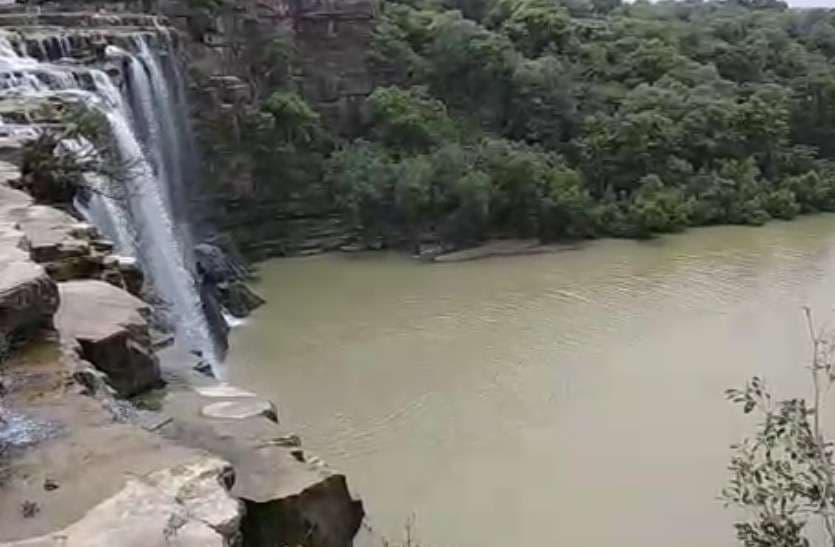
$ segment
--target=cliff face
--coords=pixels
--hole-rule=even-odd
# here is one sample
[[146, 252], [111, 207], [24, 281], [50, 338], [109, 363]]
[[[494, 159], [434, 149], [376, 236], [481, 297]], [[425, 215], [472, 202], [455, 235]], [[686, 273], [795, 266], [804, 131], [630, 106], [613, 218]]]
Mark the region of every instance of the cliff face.
[[182, 0], [160, 0], [158, 8], [190, 38], [184, 41], [194, 106], [192, 116], [204, 153], [204, 179], [200, 194], [194, 196], [197, 212], [208, 223], [228, 233], [248, 256], [256, 258], [337, 248], [344, 243], [346, 233], [338, 216], [329, 210], [330, 204], [316, 195], [317, 188], [304, 188], [280, 192], [271, 190], [269, 183], [256, 187], [257, 164], [247, 132], [261, 102], [276, 88], [296, 90], [319, 114], [325, 127], [334, 134], [350, 137], [360, 129], [364, 116], [364, 101], [374, 88], [375, 77], [366, 60], [375, 22], [376, 0], [248, 0], [220, 3], [218, 9], [194, 8]]
[[346, 242], [348, 233], [328, 200], [323, 200], [317, 187], [275, 192], [266, 184], [256, 185], [256, 163], [251, 142], [247, 139], [248, 125], [263, 100], [276, 88], [296, 90], [319, 114], [325, 127], [335, 135], [350, 136], [358, 132], [365, 116], [364, 103], [378, 79], [366, 60], [378, 10], [378, 0], [221, 0], [197, 3], [190, 0], [70, 0], [41, 3], [46, 10], [73, 12], [100, 8], [115, 12], [130, 10], [161, 13], [181, 32], [192, 103], [191, 117], [202, 151], [202, 181], [190, 190], [193, 217], [209, 232], [224, 231], [248, 258], [258, 259], [270, 256], [311, 253], [339, 248]]
[[191, 7], [191, 3], [181, 0], [160, 0], [158, 9], [192, 37], [189, 49], [191, 74], [203, 92], [208, 84], [215, 99], [226, 105], [244, 106], [266, 93], [274, 82], [267, 73], [274, 70], [265, 55], [274, 41], [289, 42], [294, 50], [292, 84], [322, 115], [329, 126], [343, 134], [350, 134], [356, 129], [364, 98], [372, 91], [373, 76], [366, 62], [366, 55], [373, 28], [376, 9], [375, 0], [247, 0], [222, 3], [214, 10]]

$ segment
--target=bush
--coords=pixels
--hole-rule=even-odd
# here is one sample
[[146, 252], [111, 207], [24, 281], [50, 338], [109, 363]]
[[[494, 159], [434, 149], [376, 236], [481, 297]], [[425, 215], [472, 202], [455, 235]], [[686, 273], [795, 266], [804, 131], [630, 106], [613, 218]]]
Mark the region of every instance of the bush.
[[372, 125], [371, 133], [373, 138], [393, 150], [403, 153], [414, 153], [425, 152], [445, 141], [454, 138], [455, 129], [443, 103], [430, 97], [423, 88], [402, 89], [394, 87], [383, 87], [374, 91], [368, 99]]
[[680, 231], [688, 225], [691, 206], [690, 202], [685, 199], [682, 191], [677, 188], [666, 187], [660, 178], [654, 174], [643, 177], [639, 183], [639, 189], [635, 196], [631, 207], [633, 215], [641, 233], [647, 235], [654, 233], [660, 233]]
[[767, 194], [764, 200], [764, 209], [771, 217], [786, 220], [790, 220], [796, 217], [801, 211], [801, 207], [797, 202], [794, 194], [790, 189], [782, 188], [771, 192]]

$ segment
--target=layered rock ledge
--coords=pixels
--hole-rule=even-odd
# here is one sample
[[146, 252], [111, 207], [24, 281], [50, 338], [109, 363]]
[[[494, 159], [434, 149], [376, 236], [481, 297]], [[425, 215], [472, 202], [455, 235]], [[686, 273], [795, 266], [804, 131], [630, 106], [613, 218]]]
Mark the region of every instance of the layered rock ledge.
[[[13, 186], [21, 178], [20, 139], [10, 135], [0, 139], [0, 336], [19, 341], [10, 357], [0, 364], [0, 547], [210, 545], [345, 547], [350, 545], [364, 515], [361, 502], [352, 498], [344, 476], [306, 458], [297, 437], [279, 425], [276, 406], [252, 393], [216, 382], [192, 370], [197, 358], [171, 347], [158, 356], [150, 332], [147, 304], [129, 292], [138, 293], [134, 267], [113, 255], [111, 246], [92, 228], [71, 215], [71, 207], [41, 204]], [[235, 298], [250, 299], [244, 292]]]

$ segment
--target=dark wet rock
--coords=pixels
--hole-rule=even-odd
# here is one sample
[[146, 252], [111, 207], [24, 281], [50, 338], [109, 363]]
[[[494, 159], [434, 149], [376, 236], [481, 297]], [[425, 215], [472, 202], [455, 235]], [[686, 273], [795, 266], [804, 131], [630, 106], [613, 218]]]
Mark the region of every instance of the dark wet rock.
[[[331, 475], [294, 495], [267, 501], [246, 500], [246, 512], [242, 527], [247, 547], [266, 547], [278, 544], [285, 545], [304, 545], [312, 547], [346, 547], [352, 544], [354, 536], [360, 527], [364, 514], [362, 503], [358, 501], [346, 502], [351, 499], [344, 475]], [[297, 466], [302, 464], [294, 458]]]
[[202, 243], [195, 246], [194, 253], [198, 272], [205, 280], [216, 283], [229, 280], [244, 279], [250, 275], [245, 265], [228, 256], [226, 252], [218, 246], [210, 243]]
[[198, 372], [206, 376], [211, 378], [215, 378], [215, 376], [210, 363], [201, 360], [200, 362], [194, 365], [193, 369]]
[[204, 314], [211, 330], [218, 354], [223, 358], [228, 348], [228, 334], [230, 329], [223, 314], [223, 310], [218, 297], [216, 287], [212, 282], [204, 281], [200, 287], [200, 295]]
[[267, 302], [263, 298], [258, 295], [242, 281], [232, 281], [218, 284], [217, 287], [218, 300], [226, 311], [236, 318], [243, 318], [248, 316], [256, 309]]
[[235, 318], [246, 318], [253, 310], [265, 303], [264, 299], [257, 295], [243, 282], [251, 276], [249, 269], [243, 261], [235, 252], [222, 249], [219, 245], [208, 243], [203, 243], [195, 246], [195, 255], [197, 271], [206, 295], [205, 298], [215, 302]]

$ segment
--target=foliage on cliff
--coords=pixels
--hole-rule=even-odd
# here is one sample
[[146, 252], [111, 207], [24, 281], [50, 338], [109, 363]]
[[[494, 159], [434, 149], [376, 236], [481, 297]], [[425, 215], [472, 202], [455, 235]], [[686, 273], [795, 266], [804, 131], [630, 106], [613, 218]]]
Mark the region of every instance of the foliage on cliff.
[[[780, 2], [674, 2], [622, 4], [611, 1], [563, 0], [406, 0], [384, 4], [370, 59], [391, 85], [376, 90], [369, 100], [370, 119], [364, 141], [348, 144], [331, 160], [328, 173], [354, 221], [366, 231], [436, 229], [454, 238], [468, 240], [498, 233], [555, 239], [605, 235], [642, 237], [695, 225], [723, 223], [759, 224], [771, 218], [789, 219], [800, 213], [835, 209], [834, 139], [835, 105], [835, 16], [824, 10], [790, 10]], [[352, 168], [359, 158], [374, 158], [359, 171]]]
[[383, 4], [368, 59], [384, 82], [369, 98], [362, 133], [356, 140], [316, 149], [329, 158], [323, 171], [328, 191], [355, 226], [369, 237], [408, 240], [430, 231], [446, 241], [469, 242], [498, 234], [558, 239], [603, 236], [645, 237], [690, 226], [723, 223], [759, 225], [770, 218], [789, 219], [801, 213], [835, 209], [835, 15], [825, 10], [791, 10], [776, 0], [697, 1], [621, 4], [619, 0], [390, 0]]

